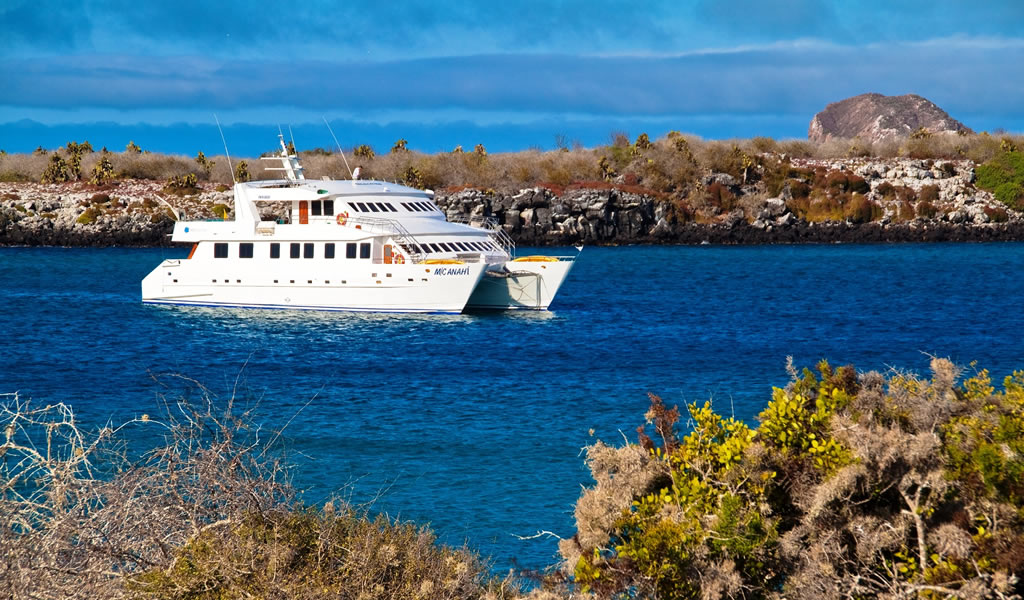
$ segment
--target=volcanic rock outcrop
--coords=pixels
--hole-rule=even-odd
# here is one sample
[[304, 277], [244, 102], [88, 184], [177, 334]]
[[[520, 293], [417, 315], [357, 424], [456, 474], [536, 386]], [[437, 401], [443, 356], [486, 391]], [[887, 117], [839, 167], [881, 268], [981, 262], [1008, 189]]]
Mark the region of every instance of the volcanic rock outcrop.
[[894, 137], [904, 137], [919, 129], [923, 128], [932, 133], [945, 132], [974, 132], [930, 101], [918, 95], [886, 96], [876, 93], [866, 93], [829, 104], [824, 110], [816, 114], [810, 123], [808, 134], [809, 139], [816, 142], [823, 142], [831, 138], [860, 138], [866, 141], [875, 142]]

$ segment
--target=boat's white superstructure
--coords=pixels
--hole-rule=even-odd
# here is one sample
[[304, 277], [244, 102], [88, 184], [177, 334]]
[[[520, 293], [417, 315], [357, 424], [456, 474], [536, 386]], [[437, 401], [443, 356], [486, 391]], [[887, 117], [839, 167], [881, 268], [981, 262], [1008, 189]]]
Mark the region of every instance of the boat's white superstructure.
[[[214, 306], [391, 312], [458, 313], [467, 308], [506, 309], [547, 309], [574, 263], [571, 257], [539, 257], [513, 258], [514, 244], [504, 231], [486, 221], [472, 224], [450, 223], [433, 202], [433, 193], [387, 182], [352, 180], [306, 180], [295, 155], [289, 155], [282, 139], [280, 159], [286, 179], [234, 184], [234, 219], [221, 221], [177, 221], [171, 241], [194, 244], [188, 259], [164, 261], [142, 281], [142, 300], [147, 303]], [[276, 214], [286, 212], [288, 218], [268, 220], [260, 216], [260, 205]]]

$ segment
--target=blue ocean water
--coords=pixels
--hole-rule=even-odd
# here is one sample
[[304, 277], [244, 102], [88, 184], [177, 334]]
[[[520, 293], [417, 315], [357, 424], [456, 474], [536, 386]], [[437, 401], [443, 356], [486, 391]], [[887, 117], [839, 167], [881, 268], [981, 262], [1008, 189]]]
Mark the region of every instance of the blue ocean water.
[[240, 379], [240, 396], [259, 403], [258, 419], [269, 431], [284, 426], [297, 481], [310, 503], [336, 492], [394, 516], [430, 524], [445, 542], [468, 545], [493, 558], [495, 568], [542, 568], [557, 561], [554, 538], [520, 539], [542, 530], [571, 536], [573, 504], [587, 478], [580, 450], [597, 438], [613, 443], [634, 438], [653, 391], [672, 403], [712, 400], [718, 410], [752, 420], [770, 398], [771, 387], [786, 384], [785, 356], [810, 367], [821, 358], [866, 369], [900, 368], [926, 373], [930, 354], [987, 367], [998, 378], [1024, 366], [1024, 277], [1024, 244], [993, 244], [586, 248], [549, 313], [474, 314], [453, 316], [373, 315], [142, 306], [138, 282], [164, 258], [184, 257], [185, 250], [0, 248], [0, 312], [3, 316], [0, 392], [16, 391], [39, 402], [69, 402], [86, 423], [115, 422], [156, 410], [156, 395], [189, 387], [177, 379], [152, 375], [177, 373], [198, 380], [225, 399]]

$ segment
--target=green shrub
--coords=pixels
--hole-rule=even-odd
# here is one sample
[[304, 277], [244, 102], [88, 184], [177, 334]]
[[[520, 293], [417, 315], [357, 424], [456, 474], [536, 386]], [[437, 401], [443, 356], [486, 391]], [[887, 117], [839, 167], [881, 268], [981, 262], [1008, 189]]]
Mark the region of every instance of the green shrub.
[[995, 390], [986, 371], [980, 371], [958, 384], [960, 371], [949, 361], [933, 358], [931, 380], [900, 374], [884, 377], [820, 363], [816, 374], [806, 369], [784, 389], [776, 388], [756, 427], [715, 413], [710, 403], [688, 405], [686, 434], [675, 431], [681, 413], [654, 396], [646, 416], [653, 433], [640, 426], [638, 443], [614, 449], [599, 442], [585, 449], [595, 485], [584, 491], [576, 507], [577, 534], [559, 543], [564, 568], [576, 588], [597, 598], [745, 598], [1010, 597], [1024, 592], [1024, 584], [1015, 576], [1024, 570], [1024, 431], [1024, 370], [1004, 379], [1002, 391]]
[[230, 209], [227, 205], [220, 203], [216, 203], [211, 208], [211, 212], [216, 216], [221, 219], [226, 220], [230, 213]]
[[1024, 210], [1024, 153], [1015, 150], [1001, 153], [976, 169], [976, 183], [978, 187], [994, 193], [997, 199], [1015, 210]]
[[83, 225], [88, 225], [94, 223], [99, 216], [103, 213], [102, 209], [96, 206], [89, 206], [76, 220], [76, 222]]

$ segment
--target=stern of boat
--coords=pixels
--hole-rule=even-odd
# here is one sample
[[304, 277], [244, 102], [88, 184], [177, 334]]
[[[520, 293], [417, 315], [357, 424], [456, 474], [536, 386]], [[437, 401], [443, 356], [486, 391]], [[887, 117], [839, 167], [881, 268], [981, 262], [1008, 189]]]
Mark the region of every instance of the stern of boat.
[[502, 263], [486, 271], [467, 303], [466, 309], [505, 310], [547, 310], [572, 268], [576, 257], [558, 256], [528, 256]]

